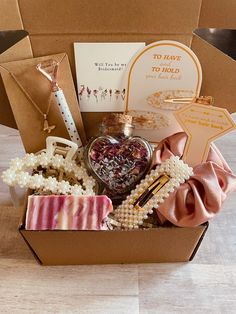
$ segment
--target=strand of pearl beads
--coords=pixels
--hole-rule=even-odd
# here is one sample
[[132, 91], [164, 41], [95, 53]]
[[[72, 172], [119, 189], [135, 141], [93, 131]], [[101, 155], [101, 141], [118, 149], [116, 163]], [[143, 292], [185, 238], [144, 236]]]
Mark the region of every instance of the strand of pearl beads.
[[[86, 195], [94, 195], [95, 180], [90, 176], [88, 175], [84, 165], [78, 166], [74, 160], [66, 160], [62, 155], [56, 154], [52, 156], [46, 152], [43, 152], [37, 155], [33, 154], [27, 154], [22, 159], [18, 158], [13, 159], [10, 163], [10, 168], [2, 173], [2, 177], [3, 181], [10, 186], [19, 186], [22, 188], [38, 189], [46, 192], [50, 192], [54, 194], [63, 194]], [[76, 179], [83, 182], [81, 185], [72, 185], [67, 181], [63, 180], [59, 182], [56, 178], [50, 176], [46, 178], [40, 174], [36, 174], [30, 175], [26, 170], [30, 169], [35, 170], [40, 166], [44, 168], [51, 167], [55, 169], [62, 170], [67, 174], [73, 174]]]
[[[159, 204], [163, 203], [164, 201], [174, 189], [178, 187], [187, 180], [188, 180], [193, 173], [193, 169], [186, 164], [176, 156], [172, 156], [171, 158], [167, 160], [150, 172], [141, 182], [122, 203], [115, 211], [113, 219], [118, 222], [120, 228], [129, 229], [136, 229], [143, 225], [144, 221], [148, 218], [148, 214], [152, 214], [154, 209], [158, 208]], [[137, 200], [152, 183], [163, 174], [167, 175], [169, 177], [169, 181], [142, 207], [136, 208], [134, 205]]]

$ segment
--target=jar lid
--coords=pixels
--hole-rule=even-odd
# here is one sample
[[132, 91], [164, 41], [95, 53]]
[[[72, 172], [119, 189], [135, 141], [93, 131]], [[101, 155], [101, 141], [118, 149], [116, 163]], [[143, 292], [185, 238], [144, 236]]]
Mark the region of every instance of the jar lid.
[[107, 125], [122, 124], [132, 124], [132, 116], [124, 114], [118, 113], [111, 113], [107, 115], [103, 118], [103, 123]]

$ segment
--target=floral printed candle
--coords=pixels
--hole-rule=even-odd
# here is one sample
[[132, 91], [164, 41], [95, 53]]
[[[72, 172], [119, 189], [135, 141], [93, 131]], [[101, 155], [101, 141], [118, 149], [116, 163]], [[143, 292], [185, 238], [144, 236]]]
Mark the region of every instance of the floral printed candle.
[[122, 197], [136, 185], [147, 172], [150, 166], [152, 151], [150, 144], [144, 139], [136, 136], [132, 136], [133, 125], [132, 124], [132, 117], [124, 114], [113, 114], [106, 115], [100, 127], [101, 135], [91, 141], [88, 145], [85, 151], [85, 161], [93, 176], [106, 188], [106, 192], [114, 199], [114, 195], [117, 198]]

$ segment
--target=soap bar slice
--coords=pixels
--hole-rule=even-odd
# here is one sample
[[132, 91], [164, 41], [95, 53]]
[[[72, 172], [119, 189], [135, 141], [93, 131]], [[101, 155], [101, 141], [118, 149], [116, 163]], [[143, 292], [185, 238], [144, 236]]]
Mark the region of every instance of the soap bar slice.
[[108, 230], [107, 226], [105, 222], [107, 216], [113, 209], [111, 200], [106, 195], [92, 196], [62, 195], [32, 195], [28, 197], [28, 203], [26, 217], [26, 224], [25, 229], [28, 230]]

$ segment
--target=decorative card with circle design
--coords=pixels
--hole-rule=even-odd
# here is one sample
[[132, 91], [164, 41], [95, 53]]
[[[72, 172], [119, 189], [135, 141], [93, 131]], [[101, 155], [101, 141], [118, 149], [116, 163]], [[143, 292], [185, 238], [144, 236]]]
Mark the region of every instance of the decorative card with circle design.
[[177, 104], [165, 103], [165, 99], [186, 97], [191, 99], [199, 95], [202, 81], [202, 71], [200, 63], [197, 57], [191, 49], [179, 42], [168, 40], [154, 42], [147, 46], [137, 53], [131, 61], [128, 66], [125, 78], [127, 82], [126, 103], [126, 111], [134, 116], [135, 126], [135, 135], [140, 135], [153, 142], [157, 142], [168, 136], [181, 130], [180, 126], [177, 122], [173, 114], [175, 110], [179, 109], [182, 104]]

